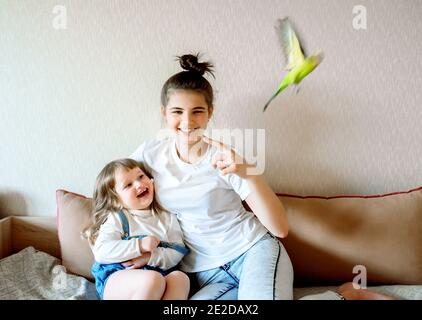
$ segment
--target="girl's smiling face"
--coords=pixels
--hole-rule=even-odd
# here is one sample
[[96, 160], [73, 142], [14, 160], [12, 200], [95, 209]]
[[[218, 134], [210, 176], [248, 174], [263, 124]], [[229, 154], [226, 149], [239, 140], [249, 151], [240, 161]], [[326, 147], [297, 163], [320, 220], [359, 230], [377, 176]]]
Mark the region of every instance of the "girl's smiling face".
[[212, 114], [213, 108], [207, 104], [203, 95], [199, 92], [188, 90], [177, 90], [170, 94], [167, 106], [161, 108], [162, 115], [166, 118], [167, 126], [174, 133], [175, 133], [180, 143], [187, 145], [192, 145], [200, 140], [210, 118]]
[[154, 188], [152, 180], [148, 178], [142, 170], [138, 167], [129, 170], [123, 169], [117, 170], [115, 174], [115, 189], [124, 208], [128, 209], [137, 210], [148, 209], [153, 201], [154, 193]]

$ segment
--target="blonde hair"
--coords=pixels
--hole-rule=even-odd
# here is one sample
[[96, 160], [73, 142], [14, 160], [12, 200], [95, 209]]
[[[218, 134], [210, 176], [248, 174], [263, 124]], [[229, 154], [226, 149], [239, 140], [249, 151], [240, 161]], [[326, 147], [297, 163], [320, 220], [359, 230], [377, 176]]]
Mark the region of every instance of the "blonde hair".
[[[88, 239], [89, 243], [93, 245], [98, 235], [100, 227], [107, 219], [110, 213], [117, 212], [125, 209], [121, 203], [115, 188], [115, 173], [119, 170], [130, 170], [138, 167], [151, 179], [151, 175], [145, 169], [143, 164], [132, 159], [127, 158], [115, 160], [109, 163], [102, 169], [96, 179], [93, 197], [94, 203], [90, 218], [90, 223], [82, 232], [83, 238]], [[152, 212], [155, 214], [165, 210], [157, 203], [155, 196], [151, 205]]]

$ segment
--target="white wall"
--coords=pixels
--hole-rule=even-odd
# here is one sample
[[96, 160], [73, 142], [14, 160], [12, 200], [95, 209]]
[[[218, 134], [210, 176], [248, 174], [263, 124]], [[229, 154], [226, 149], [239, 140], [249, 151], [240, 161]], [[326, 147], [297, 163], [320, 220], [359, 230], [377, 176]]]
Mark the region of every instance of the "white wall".
[[[266, 128], [266, 176], [275, 191], [307, 195], [366, 194], [383, 193], [409, 189], [422, 185], [422, 74], [422, 21], [422, 2], [418, 0], [341, 0], [141, 0], [137, 1], [39, 0], [0, 0], [0, 215], [55, 215], [55, 189], [62, 188], [87, 195], [92, 194], [95, 177], [104, 164], [112, 159], [129, 155], [144, 139], [153, 137], [161, 125], [158, 106], [161, 86], [170, 75], [181, 70], [172, 57], [189, 52], [202, 52], [216, 65], [216, 80], [211, 81], [216, 91], [214, 128]], [[325, 59], [320, 67], [305, 80], [298, 96], [290, 89], [278, 97], [264, 115], [260, 110], [282, 79], [284, 62], [274, 27], [275, 19], [290, 15], [310, 52], [321, 48], [325, 53]], [[355, 30], [352, 25], [354, 5], [364, 5], [367, 9], [367, 30]], [[67, 29], [53, 29], [55, 5], [65, 5], [67, 16]]]

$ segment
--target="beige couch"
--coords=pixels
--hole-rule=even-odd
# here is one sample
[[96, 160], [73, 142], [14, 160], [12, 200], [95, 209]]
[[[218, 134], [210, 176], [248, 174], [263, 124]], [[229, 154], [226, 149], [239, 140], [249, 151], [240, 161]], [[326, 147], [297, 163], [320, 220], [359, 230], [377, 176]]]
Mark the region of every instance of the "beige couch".
[[[422, 285], [422, 187], [412, 190], [384, 195], [358, 196], [342, 196], [326, 198], [317, 196], [307, 197], [278, 194], [286, 209], [290, 225], [289, 237], [282, 240], [291, 258], [295, 272], [295, 287], [302, 287], [336, 285], [359, 278], [367, 281], [368, 285]], [[0, 257], [3, 258], [31, 245], [60, 259], [68, 272], [91, 279], [90, 269], [93, 259], [89, 246], [80, 236], [80, 230], [86, 223], [93, 199], [63, 190], [57, 190], [57, 217], [8, 217], [0, 221]]]

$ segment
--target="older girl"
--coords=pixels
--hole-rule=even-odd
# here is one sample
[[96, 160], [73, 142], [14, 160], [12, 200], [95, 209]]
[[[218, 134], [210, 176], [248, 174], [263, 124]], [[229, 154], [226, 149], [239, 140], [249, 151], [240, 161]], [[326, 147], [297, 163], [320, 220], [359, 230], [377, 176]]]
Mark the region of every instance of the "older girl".
[[[283, 206], [262, 176], [248, 174], [249, 165], [229, 147], [219, 142], [206, 138], [203, 133], [214, 111], [213, 90], [210, 84], [204, 77], [205, 72], [212, 74], [212, 65], [206, 62], [199, 64], [197, 56], [185, 55], [179, 58], [183, 71], [172, 76], [164, 84], [161, 95], [161, 112], [173, 136], [162, 140], [145, 141], [130, 157], [142, 161], [155, 179], [158, 201], [167, 210], [175, 214], [180, 223], [186, 244], [192, 252], [182, 260], [181, 267], [183, 271], [191, 273], [198, 282], [200, 290], [191, 298], [196, 299], [292, 299], [293, 273], [291, 262], [283, 246], [276, 237], [284, 238], [288, 233], [288, 224]], [[246, 211], [241, 203], [244, 199], [253, 212]]]

